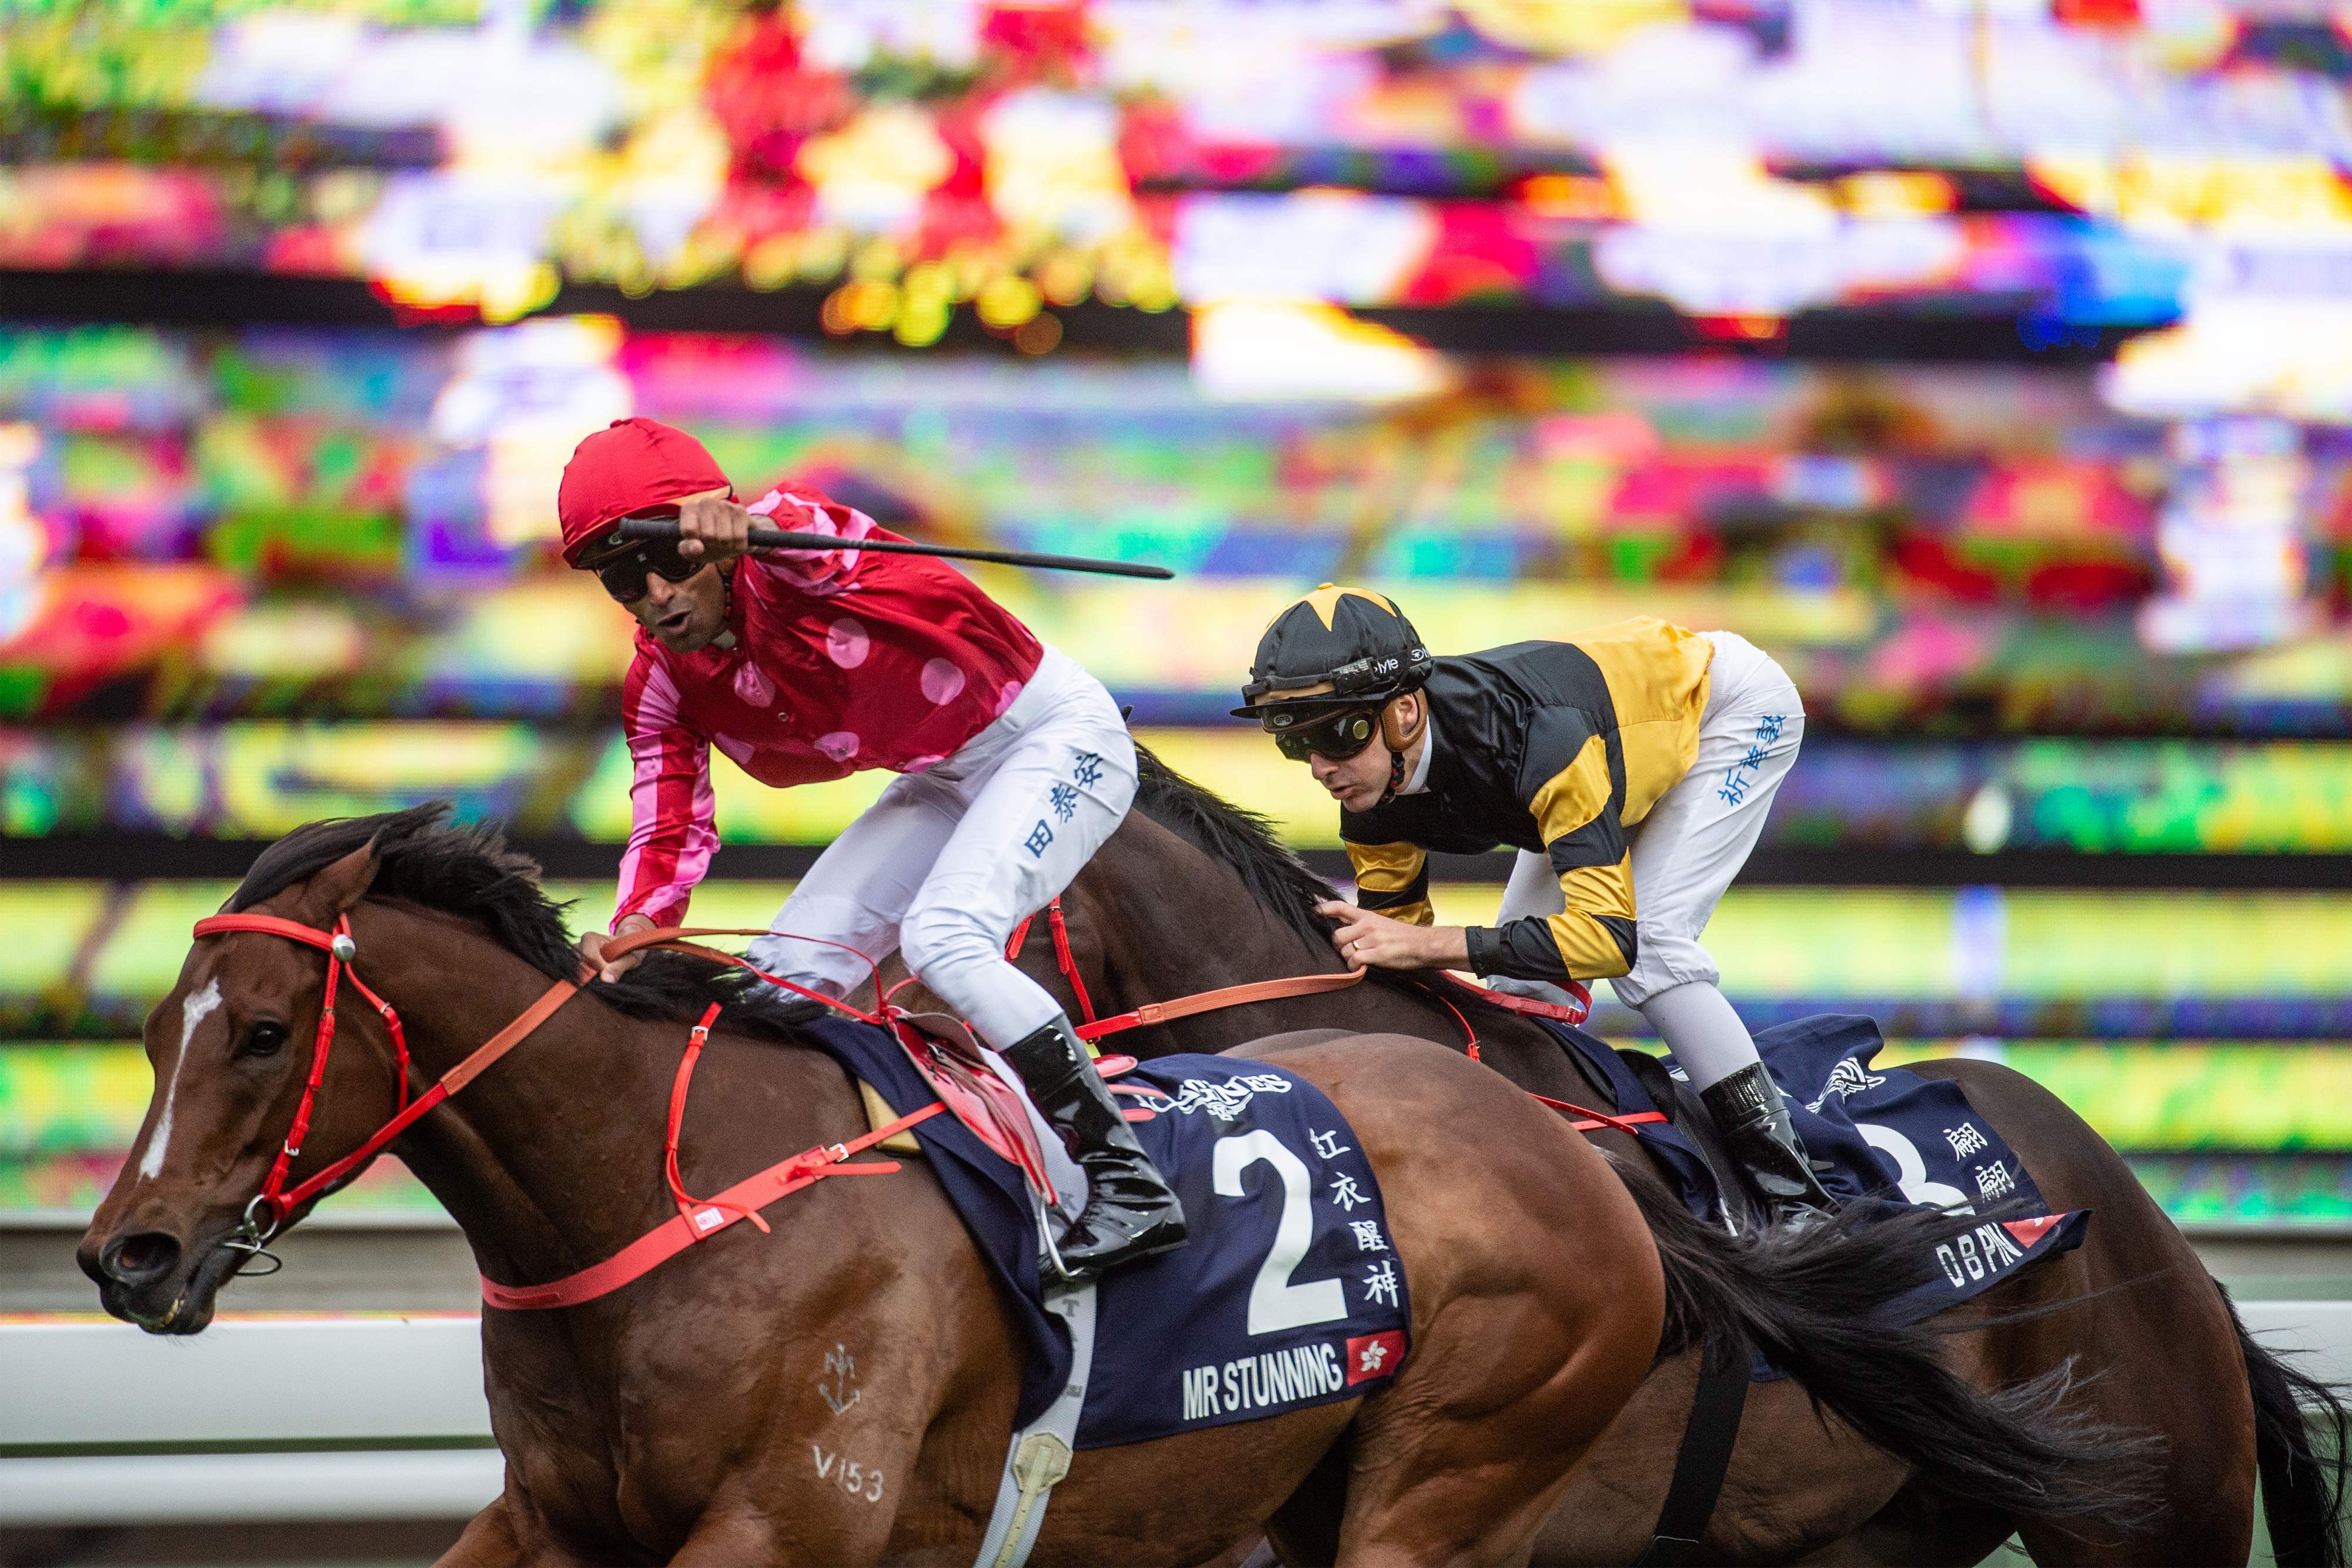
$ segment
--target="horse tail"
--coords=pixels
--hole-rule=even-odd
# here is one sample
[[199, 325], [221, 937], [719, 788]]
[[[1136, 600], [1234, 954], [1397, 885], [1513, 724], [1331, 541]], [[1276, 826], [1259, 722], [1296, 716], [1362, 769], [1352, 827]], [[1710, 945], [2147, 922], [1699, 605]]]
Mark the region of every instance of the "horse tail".
[[2062, 1407], [2074, 1382], [2071, 1362], [2030, 1381], [1989, 1393], [1953, 1374], [1937, 1353], [1947, 1333], [1927, 1323], [1894, 1324], [1881, 1315], [1889, 1300], [1942, 1277], [1935, 1249], [1975, 1228], [1984, 1218], [1916, 1207], [1890, 1215], [1859, 1204], [1812, 1228], [1754, 1229], [1737, 1237], [1691, 1216], [1661, 1185], [1620, 1165], [1656, 1241], [1666, 1283], [1667, 1309], [1662, 1355], [1728, 1335], [1741, 1354], [1759, 1353], [1808, 1389], [1817, 1410], [1826, 1409], [1871, 1443], [1916, 1469], [1938, 1493], [2017, 1516], [2078, 1519], [2129, 1528], [2158, 1500], [2151, 1461], [2158, 1440], [2103, 1426]]
[[[2343, 1518], [2352, 1416], [2340, 1388], [2306, 1374], [2252, 1339], [2225, 1286], [2214, 1282], [2229, 1312], [2248, 1375], [2256, 1419], [2257, 1460], [2266, 1521], [2276, 1562], [2284, 1568], [2344, 1568]], [[2311, 1415], [2316, 1413], [2323, 1440], [2314, 1445]]]

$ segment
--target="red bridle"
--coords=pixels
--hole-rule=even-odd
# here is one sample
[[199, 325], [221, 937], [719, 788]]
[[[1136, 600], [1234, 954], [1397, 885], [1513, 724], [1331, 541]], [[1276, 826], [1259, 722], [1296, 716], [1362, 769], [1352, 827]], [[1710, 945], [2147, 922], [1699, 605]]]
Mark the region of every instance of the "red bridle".
[[[259, 1193], [247, 1204], [240, 1228], [223, 1244], [255, 1257], [271, 1257], [265, 1246], [299, 1207], [328, 1192], [528, 1037], [594, 976], [594, 967], [583, 964], [578, 978], [555, 980], [529, 1008], [412, 1100], [409, 1095], [409, 1051], [396, 1010], [362, 982], [355, 973], [356, 945], [346, 915], [330, 932], [269, 915], [231, 914], [205, 917], [193, 927], [195, 938], [248, 931], [279, 936], [327, 952], [328, 970], [313, 1057], [293, 1122]], [[491, 1305], [518, 1309], [566, 1306], [609, 1292], [742, 1218], [765, 1229], [756, 1207], [831, 1176], [887, 1174], [900, 1168], [896, 1162], [845, 1166], [849, 1157], [946, 1109], [938, 1101], [851, 1140], [807, 1150], [709, 1199], [694, 1199], [678, 1180], [677, 1153], [688, 1081], [719, 1007], [713, 1005], [692, 1031], [672, 1092], [664, 1171], [680, 1216], [601, 1263], [541, 1287], [506, 1287], [483, 1279], [484, 1298]], [[394, 1045], [398, 1093], [394, 1115], [353, 1151], [289, 1189], [284, 1183], [308, 1132], [335, 1035], [337, 988], [345, 973], [384, 1019]], [[676, 941], [677, 936], [719, 933], [658, 930], [617, 938], [605, 948], [608, 961], [642, 946], [661, 946], [720, 959], [858, 1019], [898, 1030], [902, 1015], [886, 1007], [875, 1015], [755, 967], [741, 958]]]
[[[277, 916], [228, 913], [200, 919], [193, 928], [195, 938], [241, 932], [269, 934], [320, 949], [329, 955], [323, 1001], [308, 1076], [293, 1121], [258, 1195], [247, 1206], [240, 1249], [258, 1251], [298, 1207], [327, 1192], [388, 1145], [417, 1120], [463, 1087], [534, 1030], [578, 990], [580, 981], [560, 979], [510, 1023], [412, 1100], [408, 1048], [397, 1012], [362, 980], [352, 967], [357, 953], [347, 916], [339, 917], [332, 933]], [[335, 1037], [338, 985], [347, 972], [352, 984], [383, 1016], [394, 1045], [397, 1097], [394, 1115], [355, 1150], [289, 1189], [285, 1181], [307, 1134]]]

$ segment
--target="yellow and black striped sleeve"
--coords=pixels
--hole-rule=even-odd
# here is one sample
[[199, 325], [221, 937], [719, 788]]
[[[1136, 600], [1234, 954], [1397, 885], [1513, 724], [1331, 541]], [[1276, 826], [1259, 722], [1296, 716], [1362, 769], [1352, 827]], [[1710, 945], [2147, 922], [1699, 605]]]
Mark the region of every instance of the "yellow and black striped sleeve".
[[1433, 923], [1433, 909], [1429, 900], [1427, 854], [1423, 847], [1407, 842], [1371, 844], [1347, 841], [1345, 845], [1356, 876], [1359, 906], [1410, 924], [1425, 926]]
[[1538, 788], [1529, 805], [1566, 899], [1563, 914], [1527, 917], [1495, 927], [1470, 927], [1465, 939], [1475, 972], [1550, 981], [1607, 977], [1627, 974], [1636, 958], [1636, 922], [1629, 856], [1616, 802], [1604, 737], [1593, 734], [1583, 742], [1568, 766]]

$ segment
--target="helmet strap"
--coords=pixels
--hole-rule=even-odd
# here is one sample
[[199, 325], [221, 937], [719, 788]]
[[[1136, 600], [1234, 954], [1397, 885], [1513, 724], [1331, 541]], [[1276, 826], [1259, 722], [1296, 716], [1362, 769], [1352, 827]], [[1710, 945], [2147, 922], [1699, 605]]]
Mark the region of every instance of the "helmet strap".
[[1397, 703], [1404, 693], [1382, 705], [1379, 716], [1383, 742], [1398, 758], [1424, 733], [1427, 727], [1427, 706], [1425, 697], [1417, 702], [1418, 716], [1411, 732], [1405, 731], [1396, 717]]
[[1390, 753], [1389, 780], [1379, 805], [1385, 805], [1395, 799], [1404, 781], [1407, 752], [1411, 745], [1424, 734], [1427, 727], [1426, 700], [1418, 704], [1419, 716], [1410, 734], [1404, 731], [1395, 716], [1396, 699], [1392, 698], [1381, 710], [1379, 717], [1381, 737]]

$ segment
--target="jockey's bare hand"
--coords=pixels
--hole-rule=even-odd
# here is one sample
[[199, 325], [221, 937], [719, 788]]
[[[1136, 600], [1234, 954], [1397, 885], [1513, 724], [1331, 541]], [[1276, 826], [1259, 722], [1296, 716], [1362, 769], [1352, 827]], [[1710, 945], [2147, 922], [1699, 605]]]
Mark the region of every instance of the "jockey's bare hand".
[[593, 931], [583, 934], [577, 942], [578, 951], [587, 962], [599, 966], [598, 978], [606, 982], [615, 981], [642, 961], [644, 950], [625, 954], [609, 964], [604, 962], [604, 948], [615, 937], [635, 932], [654, 929], [656, 923], [643, 915], [634, 914], [623, 917], [611, 935]]
[[680, 503], [680, 554], [689, 559], [701, 559], [719, 565], [742, 555], [749, 549], [748, 534], [755, 520], [746, 508], [724, 495], [689, 497]]
[[1372, 967], [1386, 968], [1467, 967], [1470, 960], [1463, 927], [1414, 925], [1339, 900], [1319, 903], [1316, 912], [1340, 923], [1331, 940], [1351, 971]]

